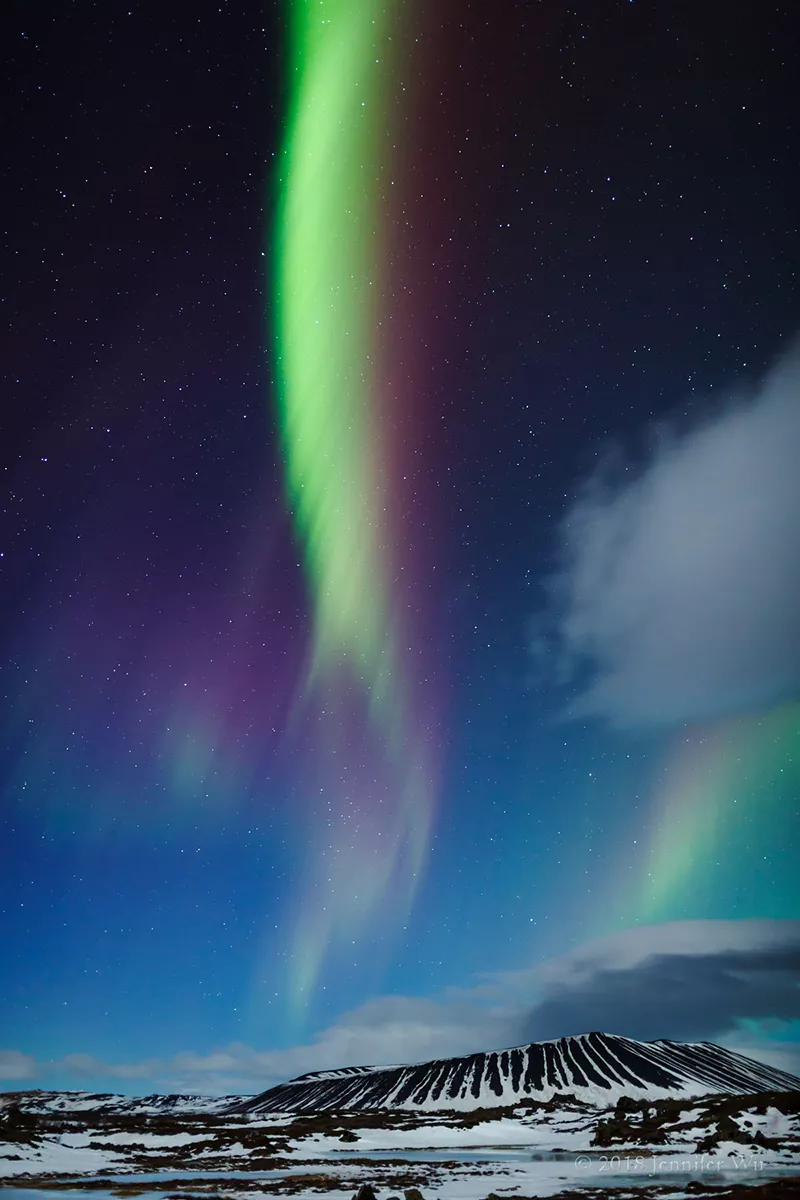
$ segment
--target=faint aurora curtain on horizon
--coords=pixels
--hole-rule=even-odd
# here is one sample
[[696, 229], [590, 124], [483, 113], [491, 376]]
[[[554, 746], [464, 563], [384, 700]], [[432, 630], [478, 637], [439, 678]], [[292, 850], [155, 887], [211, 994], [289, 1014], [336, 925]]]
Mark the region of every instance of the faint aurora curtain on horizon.
[[307, 868], [292, 916], [294, 930], [289, 951], [289, 997], [295, 1012], [308, 1008], [326, 962], [346, 945], [349, 958], [358, 957], [361, 936], [401, 926], [412, 903], [428, 854], [435, 797], [432, 711], [416, 601], [425, 567], [408, 537], [409, 446], [414, 444], [406, 410], [410, 375], [396, 349], [400, 314], [392, 308], [391, 229], [403, 179], [392, 178], [405, 86], [400, 80], [400, 18], [394, 5], [367, 0], [297, 0], [288, 7], [288, 93], [274, 240], [275, 341], [278, 361], [277, 399], [287, 492], [311, 602], [311, 648], [297, 716], [307, 765], [302, 781], [307, 803]]

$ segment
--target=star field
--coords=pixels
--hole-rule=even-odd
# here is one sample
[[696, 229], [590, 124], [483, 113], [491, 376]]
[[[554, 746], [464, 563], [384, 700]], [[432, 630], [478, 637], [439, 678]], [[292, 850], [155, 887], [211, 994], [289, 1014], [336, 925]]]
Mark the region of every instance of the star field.
[[[790, 6], [744, 3], [733, 22], [702, 6], [681, 12], [642, 3], [356, 4], [347, 0], [262, 6], [203, 5], [187, 14], [143, 3], [11, 8], [5, 18], [2, 175], [0, 638], [0, 962], [0, 1062], [21, 1085], [258, 1090], [289, 1060], [258, 1058], [317, 1043], [358, 1060], [360, 1031], [388, 1022], [392, 1056], [413, 1056], [436, 1013], [487, 978], [504, 980], [496, 1013], [442, 1020], [449, 1054], [518, 1036], [545, 986], [535, 969], [590, 941], [651, 924], [694, 923], [722, 954], [706, 922], [790, 922], [798, 917], [796, 520], [798, 424], [797, 147]], [[728, 1021], [779, 1018], [792, 1042], [800, 1015], [765, 1003]]]

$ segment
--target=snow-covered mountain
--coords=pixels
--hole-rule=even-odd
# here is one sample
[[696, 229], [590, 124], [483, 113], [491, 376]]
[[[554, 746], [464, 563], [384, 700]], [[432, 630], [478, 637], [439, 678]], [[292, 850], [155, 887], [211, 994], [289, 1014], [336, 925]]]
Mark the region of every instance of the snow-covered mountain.
[[251, 1097], [231, 1096], [216, 1097], [174, 1094], [169, 1095], [155, 1094], [143, 1097], [76, 1091], [51, 1091], [31, 1090], [0, 1093], [0, 1111], [12, 1105], [23, 1112], [48, 1114], [95, 1113], [100, 1114], [157, 1115], [207, 1113], [212, 1114], [227, 1112], [233, 1105]]
[[381, 1067], [353, 1067], [309, 1073], [234, 1105], [230, 1111], [248, 1112], [368, 1109], [464, 1110], [512, 1105], [527, 1098], [545, 1102], [556, 1095], [571, 1093], [578, 1099], [606, 1107], [624, 1095], [639, 1099], [800, 1090], [799, 1078], [709, 1043], [641, 1042], [614, 1035], [592, 1033], [508, 1049], [405, 1066]]

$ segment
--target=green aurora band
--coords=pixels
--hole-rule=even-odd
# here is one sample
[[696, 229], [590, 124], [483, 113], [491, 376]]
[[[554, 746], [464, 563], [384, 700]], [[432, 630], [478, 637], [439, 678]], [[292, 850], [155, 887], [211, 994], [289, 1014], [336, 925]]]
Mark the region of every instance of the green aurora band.
[[[325, 957], [336, 943], [351, 942], [369, 920], [380, 919], [380, 902], [391, 899], [392, 915], [402, 921], [411, 903], [428, 850], [433, 797], [427, 733], [415, 711], [404, 599], [399, 589], [393, 516], [391, 447], [390, 368], [382, 359], [380, 325], [384, 310], [386, 239], [390, 220], [388, 154], [394, 137], [386, 114], [398, 108], [390, 54], [397, 23], [384, 0], [294, 0], [289, 9], [288, 109], [279, 181], [280, 193], [274, 238], [278, 404], [288, 494], [312, 603], [312, 651], [303, 696], [306, 707], [317, 705], [324, 744], [317, 748], [317, 816], [309, 821], [310, 866], [290, 954], [290, 991], [293, 1007], [304, 1008], [311, 1000]], [[362, 741], [382, 761], [381, 783], [363, 767]], [[355, 739], [344, 732], [356, 693], [361, 726]], [[359, 766], [347, 776], [347, 758], [355, 752]]]
[[643, 921], [659, 921], [692, 918], [796, 918], [800, 903], [800, 881], [796, 867], [796, 845], [800, 830], [796, 802], [800, 777], [800, 704], [788, 703], [761, 714], [730, 718], [691, 730], [675, 739], [651, 798], [652, 813], [640, 884], [641, 894], [632, 907]]

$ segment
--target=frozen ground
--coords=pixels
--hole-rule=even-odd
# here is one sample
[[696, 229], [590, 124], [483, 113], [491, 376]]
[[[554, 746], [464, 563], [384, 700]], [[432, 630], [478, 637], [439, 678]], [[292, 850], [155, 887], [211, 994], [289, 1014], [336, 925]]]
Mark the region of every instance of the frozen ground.
[[746, 1195], [800, 1200], [800, 1094], [795, 1092], [648, 1101], [623, 1098], [604, 1110], [567, 1096], [500, 1109], [445, 1113], [342, 1112], [233, 1115], [174, 1107], [167, 1113], [150, 1104], [147, 1111], [93, 1111], [82, 1104], [29, 1111], [17, 1099], [0, 1110], [0, 1183], [8, 1200], [45, 1189], [49, 1200], [66, 1186], [94, 1197], [144, 1195], [197, 1197], [209, 1194], [235, 1200], [260, 1194], [318, 1197], [330, 1192], [349, 1197], [365, 1182], [384, 1200], [417, 1187], [425, 1200], [522, 1200], [527, 1197], [637, 1198], [705, 1195], [734, 1196], [746, 1185]]

